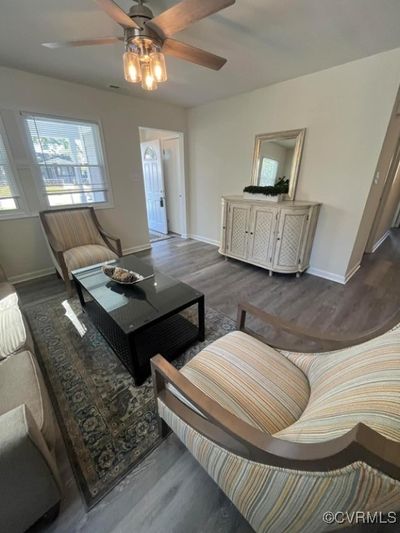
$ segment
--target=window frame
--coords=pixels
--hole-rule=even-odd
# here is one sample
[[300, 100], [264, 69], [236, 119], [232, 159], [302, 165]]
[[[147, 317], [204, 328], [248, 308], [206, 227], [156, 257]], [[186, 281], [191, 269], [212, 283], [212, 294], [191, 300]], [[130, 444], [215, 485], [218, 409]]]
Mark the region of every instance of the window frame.
[[30, 216], [27, 207], [24, 191], [21, 185], [17, 166], [14, 159], [6, 129], [0, 113], [0, 135], [4, 145], [9, 167], [10, 165], [12, 183], [11, 184], [17, 195], [15, 201], [17, 206], [15, 209], [5, 210], [4, 211], [0, 210], [0, 220], [23, 218]]
[[[112, 189], [103, 133], [102, 125], [100, 120], [86, 119], [78, 118], [69, 116], [44, 113], [40, 113], [29, 111], [20, 111], [20, 116], [22, 123], [29, 152], [31, 165], [33, 170], [33, 175], [39, 201], [40, 209], [52, 210], [95, 206], [98, 209], [114, 208]], [[86, 125], [93, 125], [98, 127], [98, 139], [101, 152], [99, 155], [102, 164], [97, 166], [102, 167], [104, 176], [104, 182], [106, 198], [106, 202], [90, 202], [75, 204], [51, 205], [49, 201], [49, 195], [44, 192], [43, 187], [43, 181], [41, 173], [41, 165], [37, 161], [36, 155], [27, 119], [35, 117], [64, 122], [80, 123]], [[67, 165], [71, 167], [76, 165]]]

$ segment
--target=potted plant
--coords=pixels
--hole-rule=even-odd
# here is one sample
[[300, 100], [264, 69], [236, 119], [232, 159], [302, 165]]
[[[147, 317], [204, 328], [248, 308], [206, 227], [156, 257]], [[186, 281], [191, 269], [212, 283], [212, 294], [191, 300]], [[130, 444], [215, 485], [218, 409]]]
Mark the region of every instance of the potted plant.
[[288, 193], [289, 185], [289, 180], [282, 178], [278, 179], [277, 183], [273, 186], [268, 186], [250, 185], [245, 187], [243, 191], [243, 197], [246, 198], [262, 200], [267, 201], [278, 202], [283, 200], [284, 195]]

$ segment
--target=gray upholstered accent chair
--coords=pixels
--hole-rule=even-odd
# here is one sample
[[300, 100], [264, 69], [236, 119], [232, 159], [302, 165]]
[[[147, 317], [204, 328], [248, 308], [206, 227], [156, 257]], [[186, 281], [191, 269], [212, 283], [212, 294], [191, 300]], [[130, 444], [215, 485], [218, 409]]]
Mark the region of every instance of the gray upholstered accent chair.
[[51, 519], [57, 516], [61, 494], [61, 485], [55, 459], [55, 448], [57, 428], [52, 408], [46, 387], [34, 353], [33, 342], [27, 325], [19, 307], [17, 294], [13, 286], [7, 281], [3, 270], [0, 266], [0, 530], [9, 533], [22, 533], [40, 519]]
[[115, 259], [122, 256], [121, 242], [117, 237], [113, 236], [103, 229], [98, 220], [93, 207], [79, 207], [42, 211], [39, 215], [52, 253], [56, 268], [65, 283], [68, 296], [72, 295], [71, 271], [81, 268]]
[[[239, 307], [238, 331], [230, 333], [207, 346], [179, 371], [159, 355], [152, 359], [152, 371], [160, 421], [160, 431], [165, 435], [168, 425], [242, 513], [257, 533], [319, 533], [353, 525], [360, 519], [360, 513], [377, 521], [381, 518], [392, 524], [400, 510], [400, 326], [379, 329], [356, 339], [321, 338], [316, 331], [302, 330], [248, 304]], [[274, 328], [295, 335], [302, 341], [314, 341], [332, 351], [321, 353], [300, 353], [287, 350], [288, 346], [275, 340], [271, 345], [246, 327], [246, 313], [250, 313]]]

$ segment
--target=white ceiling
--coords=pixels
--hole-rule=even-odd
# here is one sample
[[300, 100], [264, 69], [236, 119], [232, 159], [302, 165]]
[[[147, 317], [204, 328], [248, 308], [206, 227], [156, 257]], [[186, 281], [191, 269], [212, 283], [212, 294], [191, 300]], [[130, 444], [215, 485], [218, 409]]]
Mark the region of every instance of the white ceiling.
[[[97, 7], [93, 0], [0, 0], [0, 64], [102, 88], [114, 84], [121, 87], [120, 92], [164, 100], [186, 106], [191, 106], [236, 94], [317, 71], [400, 46], [400, 0], [237, 0], [234, 5], [207, 19], [199, 22], [174, 37], [227, 58], [229, 63], [220, 71], [216, 72], [168, 57], [169, 81], [153, 94], [145, 93], [138, 87], [124, 81], [121, 60], [123, 44], [92, 47], [52, 50], [41, 47], [40, 42], [93, 38], [112, 35], [119, 36], [123, 33], [119, 26]], [[155, 14], [178, 2], [173, 0], [150, 0], [148, 4]], [[116, 0], [125, 11], [133, 4], [132, 0]]]

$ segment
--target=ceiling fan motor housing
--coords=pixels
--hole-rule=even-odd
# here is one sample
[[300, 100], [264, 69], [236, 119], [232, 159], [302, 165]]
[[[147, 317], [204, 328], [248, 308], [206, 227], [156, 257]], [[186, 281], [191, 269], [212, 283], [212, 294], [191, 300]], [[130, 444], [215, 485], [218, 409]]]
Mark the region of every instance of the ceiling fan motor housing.
[[161, 48], [163, 43], [163, 38], [149, 26], [146, 23], [154, 17], [152, 11], [142, 3], [137, 4], [139, 5], [132, 6], [129, 12], [129, 17], [133, 19], [141, 28], [125, 28], [125, 43], [127, 44], [134, 43], [138, 38], [149, 39], [156, 45]]

